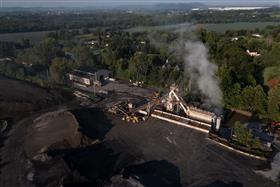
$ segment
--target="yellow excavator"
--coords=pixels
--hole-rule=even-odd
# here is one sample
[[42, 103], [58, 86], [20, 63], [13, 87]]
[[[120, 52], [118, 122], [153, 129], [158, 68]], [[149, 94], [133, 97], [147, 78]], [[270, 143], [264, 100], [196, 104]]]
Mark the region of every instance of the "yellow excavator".
[[127, 112], [121, 108], [117, 106], [113, 106], [115, 107], [109, 109], [108, 111], [112, 113], [117, 114], [118, 112], [118, 111], [122, 113], [124, 116], [123, 115], [122, 120], [129, 122], [136, 123], [140, 123], [138, 122], [142, 121], [142, 117], [139, 115], [133, 113]]

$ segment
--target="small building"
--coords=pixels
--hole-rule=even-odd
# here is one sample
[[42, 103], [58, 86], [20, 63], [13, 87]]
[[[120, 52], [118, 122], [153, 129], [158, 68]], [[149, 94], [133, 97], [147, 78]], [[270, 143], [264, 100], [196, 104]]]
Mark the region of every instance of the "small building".
[[140, 44], [145, 45], [146, 43], [146, 41], [140, 41]]
[[247, 48], [246, 52], [249, 56], [254, 57], [258, 57], [262, 55], [257, 52], [253, 52], [248, 49]]
[[270, 79], [267, 83], [267, 84], [270, 88], [274, 88], [278, 86], [279, 84], [280, 86], [280, 80], [276, 78], [274, 78]]
[[87, 45], [92, 45], [90, 46], [97, 45], [99, 44], [99, 41], [97, 40], [91, 40], [83, 42]]
[[235, 37], [231, 38], [231, 41], [238, 41], [239, 39], [239, 37]]
[[254, 33], [253, 35], [252, 33], [252, 36], [258, 38], [262, 38], [263, 36], [258, 33]]
[[5, 57], [7, 58], [0, 58], [0, 62], [10, 62], [14, 60], [11, 58]]
[[79, 84], [77, 85], [86, 87], [95, 86], [102, 86], [105, 82], [108, 79], [112, 77], [112, 72], [109, 70], [103, 69], [92, 71], [84, 71], [79, 69], [75, 69], [74, 71], [68, 74], [68, 77], [70, 81], [74, 84]]

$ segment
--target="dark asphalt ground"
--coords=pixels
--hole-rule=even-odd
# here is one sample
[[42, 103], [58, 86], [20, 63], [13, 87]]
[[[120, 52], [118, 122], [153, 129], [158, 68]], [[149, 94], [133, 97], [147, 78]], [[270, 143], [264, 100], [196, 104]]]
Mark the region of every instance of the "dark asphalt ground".
[[161, 160], [167, 161], [179, 169], [179, 178], [182, 186], [198, 187], [203, 186], [212, 186], [217, 187], [221, 186], [248, 187], [272, 187], [277, 185], [257, 174], [253, 171], [263, 167], [265, 163], [257, 160], [242, 156], [217, 145], [207, 139], [207, 135], [190, 129], [152, 118], [149, 118], [148, 120], [139, 124], [131, 124], [115, 119], [113, 121], [114, 126], [106, 135], [106, 141], [116, 141], [122, 144], [120, 152], [123, 154], [137, 154], [134, 158], [138, 158], [138, 162], [142, 163], [150, 161]]
[[[97, 133], [104, 138], [103, 143], [75, 150], [65, 157], [66, 162], [71, 163], [79, 172], [83, 176], [93, 179], [98, 179], [103, 176], [105, 181], [112, 176], [119, 174], [134, 175], [144, 178], [142, 184], [150, 184], [144, 186], [158, 186], [159, 182], [154, 182], [154, 180], [160, 178], [164, 185], [160, 186], [221, 187], [273, 187], [278, 185], [253, 172], [262, 168], [265, 163], [260, 161], [249, 158], [230, 151], [213, 143], [207, 139], [207, 135], [181, 126], [176, 125], [152, 118], [138, 124], [130, 124], [110, 115], [98, 112], [94, 109], [78, 115], [83, 116], [85, 114], [86, 124], [83, 123], [84, 116], [77, 120], [82, 123], [83, 131], [87, 131], [89, 135], [92, 133]], [[33, 186], [26, 181], [27, 170], [29, 170], [27, 160], [22, 158], [24, 153], [22, 143], [25, 137], [27, 124], [31, 124], [33, 116], [18, 123], [16, 127], [9, 133], [9, 137], [5, 143], [5, 148], [1, 150], [2, 165], [0, 179], [0, 186]], [[108, 186], [124, 186], [117, 181]], [[95, 137], [97, 134], [91, 134]]]

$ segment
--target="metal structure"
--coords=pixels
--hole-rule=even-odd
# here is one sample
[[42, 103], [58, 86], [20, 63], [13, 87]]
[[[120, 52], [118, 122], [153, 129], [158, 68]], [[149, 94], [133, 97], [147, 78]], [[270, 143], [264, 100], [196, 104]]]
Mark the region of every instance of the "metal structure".
[[117, 111], [124, 115], [123, 120], [137, 122], [142, 121], [137, 117], [142, 115], [154, 117], [163, 120], [179, 125], [181, 125], [201, 131], [207, 133], [211, 130], [217, 132], [219, 131], [222, 121], [222, 117], [210, 112], [193, 107], [189, 106], [179, 94], [179, 89], [174, 85], [172, 85], [168, 93], [162, 96], [161, 97], [159, 93], [155, 93], [152, 98], [149, 99], [149, 101], [142, 105], [137, 107], [130, 103], [131, 102], [125, 103], [125, 106], [116, 105], [109, 110], [116, 114], [116, 110]]
[[168, 112], [179, 114], [180, 110], [184, 112], [185, 116], [182, 116], [190, 123], [194, 123], [204, 125], [204, 127], [207, 123], [209, 127], [216, 131], [219, 131], [222, 121], [222, 116], [218, 116], [214, 113], [203, 110], [200, 109], [195, 107], [189, 106], [179, 94], [179, 89], [174, 85], [170, 87], [170, 91], [167, 95], [162, 98], [162, 103]]
[[135, 123], [139, 123], [140, 121], [144, 120], [143, 116], [139, 115], [141, 114], [131, 112], [129, 111], [130, 105], [130, 103], [121, 103], [116, 105], [115, 105], [112, 107], [108, 109], [108, 111], [114, 114], [121, 114], [122, 116], [122, 120], [129, 122]]

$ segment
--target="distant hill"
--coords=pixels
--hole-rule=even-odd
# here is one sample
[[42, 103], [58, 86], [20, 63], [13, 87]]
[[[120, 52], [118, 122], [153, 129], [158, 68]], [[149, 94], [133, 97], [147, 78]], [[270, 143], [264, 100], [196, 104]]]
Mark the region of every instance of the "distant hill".
[[119, 10], [190, 10], [194, 8], [198, 8], [203, 9], [208, 8], [207, 5], [200, 3], [162, 3], [158, 4], [142, 4], [136, 5], [138, 4], [118, 5], [104, 5], [94, 6], [74, 7], [23, 7], [5, 7], [0, 10], [0, 12], [24, 12], [29, 11], [27, 12], [42, 11], [52, 11], [63, 10], [67, 11], [80, 10], [113, 10], [111, 9]]

